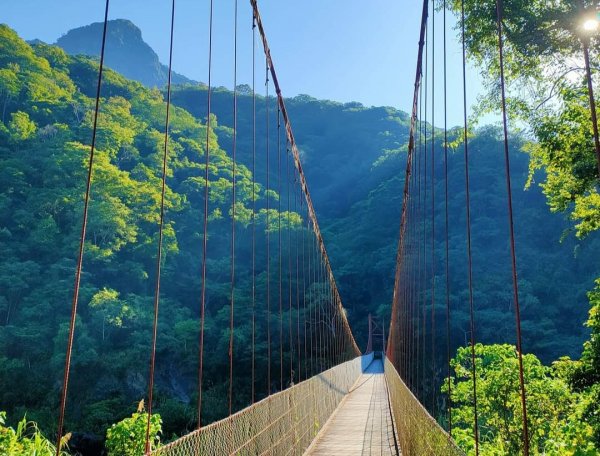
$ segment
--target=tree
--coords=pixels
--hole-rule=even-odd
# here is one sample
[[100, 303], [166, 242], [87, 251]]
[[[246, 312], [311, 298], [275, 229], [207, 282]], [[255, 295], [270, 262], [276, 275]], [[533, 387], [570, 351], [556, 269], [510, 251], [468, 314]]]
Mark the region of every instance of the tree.
[[557, 112], [546, 111], [544, 115], [533, 118], [532, 125], [537, 141], [525, 145], [530, 155], [529, 187], [537, 171], [543, 171], [544, 178], [540, 184], [547, 199], [548, 204], [553, 212], [569, 212], [571, 220], [575, 222], [575, 233], [578, 238], [584, 238], [593, 231], [600, 229], [600, 194], [598, 190], [598, 180], [595, 154], [593, 141], [591, 117], [585, 89], [566, 88], [561, 91], [562, 105]]
[[[569, 454], [589, 455], [596, 454], [594, 446], [589, 440], [590, 427], [577, 416], [576, 404], [580, 398], [569, 389], [568, 382], [557, 369], [544, 366], [535, 355], [525, 354], [523, 358], [528, 410], [530, 454], [562, 455]], [[478, 417], [480, 436], [480, 454], [498, 456], [522, 453], [522, 422], [517, 351], [512, 345], [487, 345], [477, 344], [475, 348]], [[460, 446], [470, 454], [474, 452], [473, 421], [473, 389], [471, 365], [471, 347], [464, 347], [459, 349], [451, 364], [455, 374], [452, 378], [452, 435]], [[449, 388], [444, 384], [441, 391], [447, 394]]]
[[582, 355], [571, 375], [570, 379], [574, 389], [589, 397], [584, 409], [584, 416], [592, 426], [594, 430], [594, 438], [597, 446], [600, 447], [600, 279], [597, 279], [595, 288], [588, 293], [590, 304], [589, 318], [586, 324], [591, 330], [591, 335], [589, 340], [585, 343]]
[[124, 324], [125, 320], [133, 317], [133, 312], [127, 302], [119, 299], [119, 294], [116, 290], [104, 288], [95, 294], [94, 295], [89, 304], [90, 308], [97, 310], [102, 314], [102, 340], [105, 341], [105, 325], [107, 324], [113, 327], [121, 328]]
[[[143, 400], [138, 404], [138, 409], [132, 416], [112, 425], [107, 431], [105, 445], [108, 451], [108, 456], [138, 456], [145, 453], [145, 445], [148, 415], [144, 410], [144, 402]], [[150, 444], [150, 449], [153, 450], [159, 447], [162, 422], [160, 415], [154, 413], [150, 420], [150, 432], [149, 436]]]
[[19, 81], [17, 76], [18, 66], [13, 64], [7, 68], [0, 69], [0, 95], [2, 102], [2, 114], [1, 121], [5, 123], [6, 111], [9, 105], [18, 94], [20, 89]]
[[[585, 13], [595, 13], [597, 2], [586, 0], [576, 1], [513, 0], [504, 2], [503, 23], [504, 29], [506, 74], [509, 87], [509, 109], [513, 117], [520, 119], [535, 139], [524, 148], [531, 156], [528, 186], [535, 180], [542, 188], [552, 212], [568, 213], [573, 225], [571, 230], [580, 241], [600, 229], [600, 182], [593, 142], [591, 115], [588, 97], [586, 76], [581, 65], [582, 47], [580, 29]], [[498, 74], [499, 70], [497, 25], [494, 0], [465, 0], [465, 41], [469, 55], [479, 66], [488, 89], [484, 100], [480, 107], [481, 111], [499, 110]], [[593, 427], [596, 443], [600, 445], [600, 365], [598, 361], [598, 340], [600, 336], [598, 321], [598, 286], [588, 294], [591, 306], [587, 325], [591, 330], [590, 340], [585, 343], [581, 359], [572, 373], [571, 384], [580, 394], [579, 398], [585, 409], [584, 416]], [[600, 39], [592, 39], [588, 42], [592, 57], [600, 52]], [[460, 12], [462, 1], [454, 0], [450, 5], [455, 12]]]
[[30, 120], [29, 116], [26, 112], [18, 111], [11, 114], [11, 120], [8, 125], [9, 132], [11, 133], [11, 139], [15, 142], [24, 141], [32, 137], [36, 130], [36, 124]]

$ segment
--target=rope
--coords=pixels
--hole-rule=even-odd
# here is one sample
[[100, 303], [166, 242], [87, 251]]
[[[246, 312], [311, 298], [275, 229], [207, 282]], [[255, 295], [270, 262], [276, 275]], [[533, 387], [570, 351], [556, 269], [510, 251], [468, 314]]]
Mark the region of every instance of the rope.
[[529, 456], [529, 440], [525, 384], [524, 379], [522, 349], [521, 320], [518, 285], [514, 227], [512, 196], [509, 150], [507, 117], [506, 102], [504, 65], [503, 46], [502, 16], [503, 12], [503, 4], [502, 0], [497, 0], [496, 4], [497, 16], [498, 38], [500, 72], [501, 96], [504, 141], [505, 171], [507, 190], [507, 196], [510, 240], [513, 294], [515, 305], [517, 346], [519, 366], [520, 398], [521, 398], [523, 423], [522, 436], [525, 456]]
[[475, 455], [479, 456], [479, 436], [478, 421], [477, 398], [476, 371], [475, 344], [475, 328], [474, 309], [473, 294], [472, 271], [471, 234], [470, 199], [469, 166], [468, 141], [467, 95], [466, 84], [466, 56], [465, 33], [465, 17], [464, 0], [461, 0], [461, 30], [462, 52], [463, 92], [464, 130], [465, 183], [466, 189], [466, 207], [467, 241], [468, 273], [469, 303], [470, 326], [471, 334], [470, 341], [471, 349], [472, 369], [473, 391], [474, 431], [475, 445]]
[[203, 385], [204, 349], [205, 307], [206, 307], [206, 271], [208, 228], [209, 190], [209, 176], [210, 154], [209, 146], [211, 119], [211, 96], [212, 88], [211, 84], [212, 74], [212, 47], [213, 25], [213, 0], [210, 0], [209, 21], [209, 38], [208, 61], [207, 107], [206, 135], [205, 154], [205, 180], [204, 203], [203, 226], [203, 246], [202, 267], [201, 306], [200, 324], [201, 322], [200, 333], [199, 366], [198, 424], [198, 430], [202, 425], [202, 407]]
[[74, 287], [69, 328], [69, 332], [66, 351], [64, 371], [60, 403], [59, 417], [57, 434], [56, 455], [60, 456], [68, 387], [75, 327], [83, 261], [83, 257], [86, 234], [94, 158], [99, 108], [105, 52], [109, 6], [109, 0], [106, 0], [105, 7], [98, 77], [96, 91], [92, 136], [88, 166], [84, 204], [77, 262], [74, 283]]
[[234, 66], [233, 111], [232, 164], [232, 210], [231, 233], [231, 281], [230, 304], [230, 331], [228, 355], [229, 355], [229, 382], [228, 401], [229, 415], [232, 415], [233, 387], [233, 359], [234, 337], [234, 318], [235, 296], [235, 244], [236, 194], [236, 160], [237, 138], [237, 117], [238, 113], [237, 98], [237, 54], [238, 24], [238, 0], [234, 0]]
[[164, 224], [166, 183], [168, 152], [169, 129], [171, 96], [171, 88], [172, 66], [175, 5], [175, 0], [172, 0], [168, 72], [167, 91], [167, 98], [165, 122], [164, 147], [162, 163], [161, 197], [159, 226], [158, 247], [156, 263], [156, 275], [154, 305], [154, 314], [151, 353], [150, 370], [149, 377], [146, 432], [145, 439], [145, 452], [147, 455], [151, 451], [150, 432], [151, 420], [153, 408], [153, 397], [156, 355], [157, 338], [159, 303], [160, 299], [160, 288]]

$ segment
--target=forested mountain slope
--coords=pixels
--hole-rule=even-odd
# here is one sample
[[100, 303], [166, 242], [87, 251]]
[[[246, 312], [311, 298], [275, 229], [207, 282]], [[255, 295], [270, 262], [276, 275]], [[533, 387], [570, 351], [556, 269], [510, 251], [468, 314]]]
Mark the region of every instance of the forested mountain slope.
[[[83, 56], [70, 57], [59, 48], [39, 43], [31, 47], [6, 26], [0, 26], [0, 288], [0, 403], [14, 421], [25, 413], [49, 429], [54, 420], [62, 368], [91, 127], [91, 116], [98, 64]], [[68, 429], [102, 432], [109, 423], [129, 414], [146, 390], [147, 354], [150, 340], [156, 228], [160, 191], [159, 182], [165, 110], [164, 94], [107, 70], [103, 83], [97, 154], [71, 388]], [[309, 183], [351, 324], [363, 347], [366, 340], [366, 315], [369, 311], [388, 319], [398, 230], [408, 125], [408, 115], [391, 108], [369, 108], [353, 103], [344, 104], [299, 96], [287, 101]], [[206, 87], [184, 84], [174, 89], [167, 202], [166, 257], [161, 315], [169, 317], [160, 327], [157, 378], [158, 401], [167, 437], [194, 423], [202, 224]], [[550, 214], [537, 187], [524, 191], [528, 157], [519, 151], [520, 138], [512, 138], [519, 262], [522, 282], [525, 348], [549, 361], [566, 354], [578, 355], [585, 334], [582, 325], [588, 309], [585, 291], [591, 287], [596, 248], [588, 248], [579, 256], [572, 236], [558, 242], [567, 225], [561, 216]], [[491, 128], [480, 130], [472, 141], [473, 234], [476, 304], [480, 340], [498, 342], [499, 333], [510, 343], [513, 331], [503, 177], [497, 132]], [[224, 415], [228, 337], [219, 329], [228, 324], [229, 219], [231, 183], [232, 93], [220, 88], [212, 94], [216, 128], [209, 138], [212, 158], [209, 281], [208, 349], [212, 357], [208, 364], [207, 421]], [[450, 203], [453, 215], [450, 228], [453, 326], [466, 329], [464, 205], [464, 168], [460, 145], [450, 158]], [[240, 89], [238, 143], [240, 162], [249, 165], [251, 155], [252, 101], [247, 88]], [[248, 367], [249, 326], [245, 295], [241, 297], [237, 346], [240, 372]], [[437, 201], [436, 280], [443, 281], [442, 197]], [[241, 208], [248, 209], [252, 176], [248, 166], [238, 168]], [[264, 232], [265, 204], [264, 170], [256, 175], [260, 222]], [[250, 252], [241, 250], [237, 278], [240, 289], [249, 289], [250, 271], [242, 267]], [[238, 406], [247, 403], [249, 386], [241, 374], [237, 378]], [[257, 122], [258, 160], [264, 160], [265, 122]], [[257, 119], [266, 119], [266, 100], [260, 96]], [[276, 100], [268, 99], [272, 132]], [[443, 320], [443, 298], [440, 293], [438, 319]], [[240, 220], [240, 239], [249, 235]], [[439, 180], [435, 193], [443, 195], [443, 182]], [[259, 249], [258, 263], [263, 265], [265, 252]], [[296, 228], [296, 214], [285, 215]], [[584, 242], [599, 244], [597, 236]], [[440, 159], [435, 174], [442, 175]]]

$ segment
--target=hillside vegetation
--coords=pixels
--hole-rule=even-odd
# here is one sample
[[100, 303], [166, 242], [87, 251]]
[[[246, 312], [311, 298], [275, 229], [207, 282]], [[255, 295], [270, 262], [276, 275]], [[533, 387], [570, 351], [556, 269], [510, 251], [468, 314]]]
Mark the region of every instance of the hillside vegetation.
[[[55, 425], [67, 332], [91, 132], [98, 63], [92, 57], [70, 56], [60, 47], [26, 43], [4, 24], [0, 28], [0, 384], [0, 407], [8, 412], [7, 423], [17, 423], [25, 414], [50, 435]], [[66, 429], [103, 434], [108, 425], [129, 415], [145, 394], [152, 320], [152, 307], [165, 109], [164, 92], [126, 78], [125, 57], [104, 73], [90, 212]], [[389, 319], [409, 116], [392, 108], [372, 108], [299, 96], [287, 101], [310, 187], [350, 322], [361, 347], [365, 346], [368, 312]], [[157, 368], [157, 408], [167, 440], [195, 426], [201, 264], [207, 88], [200, 84], [182, 84], [174, 88], [169, 151], [165, 251]], [[521, 151], [526, 141], [517, 135], [511, 141], [515, 183], [515, 206], [524, 327], [524, 347], [540, 377], [560, 389], [554, 397], [578, 404], [563, 375], [542, 366], [564, 355], [578, 357], [587, 334], [583, 324], [589, 308], [586, 290], [593, 289], [600, 238], [593, 233], [582, 240], [570, 235], [571, 225], [563, 215], [549, 213], [543, 192], [535, 185], [525, 191], [530, 157]], [[471, 141], [474, 280], [479, 343], [514, 343], [504, 186], [498, 131], [491, 126], [478, 130]], [[208, 295], [206, 327], [206, 422], [224, 417], [227, 409], [226, 398], [229, 303], [231, 185], [232, 93], [223, 88], [214, 91], [210, 137]], [[257, 150], [262, 164], [254, 177], [251, 172], [252, 100], [247, 87], [241, 87], [239, 99], [237, 201], [239, 247], [236, 280], [239, 288], [236, 335], [235, 409], [249, 404], [250, 334], [250, 225], [252, 188], [257, 196], [258, 245], [265, 246], [266, 218], [267, 197], [272, 209], [282, 195], [265, 189], [265, 122], [257, 126]], [[453, 351], [465, 345], [467, 327], [463, 156], [460, 147], [451, 150], [449, 202], [453, 217], [449, 226], [452, 265], [451, 291]], [[300, 209], [281, 208], [284, 227], [300, 233]], [[436, 238], [436, 280], [443, 281], [443, 236]], [[257, 250], [257, 283], [264, 286], [266, 254], [262, 247]], [[259, 95], [257, 119], [265, 119], [265, 99]], [[489, 356], [509, 357], [505, 349], [494, 349]], [[442, 221], [443, 202], [440, 197], [434, 210]], [[437, 319], [443, 321], [443, 298], [440, 294]], [[266, 372], [259, 370], [257, 382], [266, 387]], [[264, 336], [265, 315], [258, 322], [257, 333]], [[160, 85], [160, 80], [148, 81], [138, 78], [148, 86]], [[265, 364], [264, 351], [259, 350], [258, 365]], [[441, 368], [434, 374], [439, 382], [446, 373]], [[436, 193], [443, 195], [443, 181], [438, 181]], [[87, 53], [84, 45], [71, 53]], [[442, 175], [441, 159], [435, 172]], [[455, 364], [463, 362], [460, 350]], [[544, 179], [540, 171], [531, 178]]]

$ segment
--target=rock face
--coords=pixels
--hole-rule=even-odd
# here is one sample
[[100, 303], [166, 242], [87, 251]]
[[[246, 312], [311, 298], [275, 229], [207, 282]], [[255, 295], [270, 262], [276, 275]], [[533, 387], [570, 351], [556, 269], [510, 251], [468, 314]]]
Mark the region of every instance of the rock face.
[[[138, 81], [147, 86], [161, 88], [167, 83], [168, 67], [162, 64], [153, 49], [143, 40], [141, 30], [129, 20], [118, 19], [109, 21], [107, 28], [107, 39], [105, 55], [105, 61], [107, 66], [129, 78]], [[65, 50], [68, 54], [75, 55], [81, 54], [94, 57], [99, 56], [100, 52], [103, 23], [95, 23], [71, 30], [57, 40], [56, 44]], [[184, 76], [173, 72], [172, 79], [173, 83], [177, 84], [194, 82]]]

